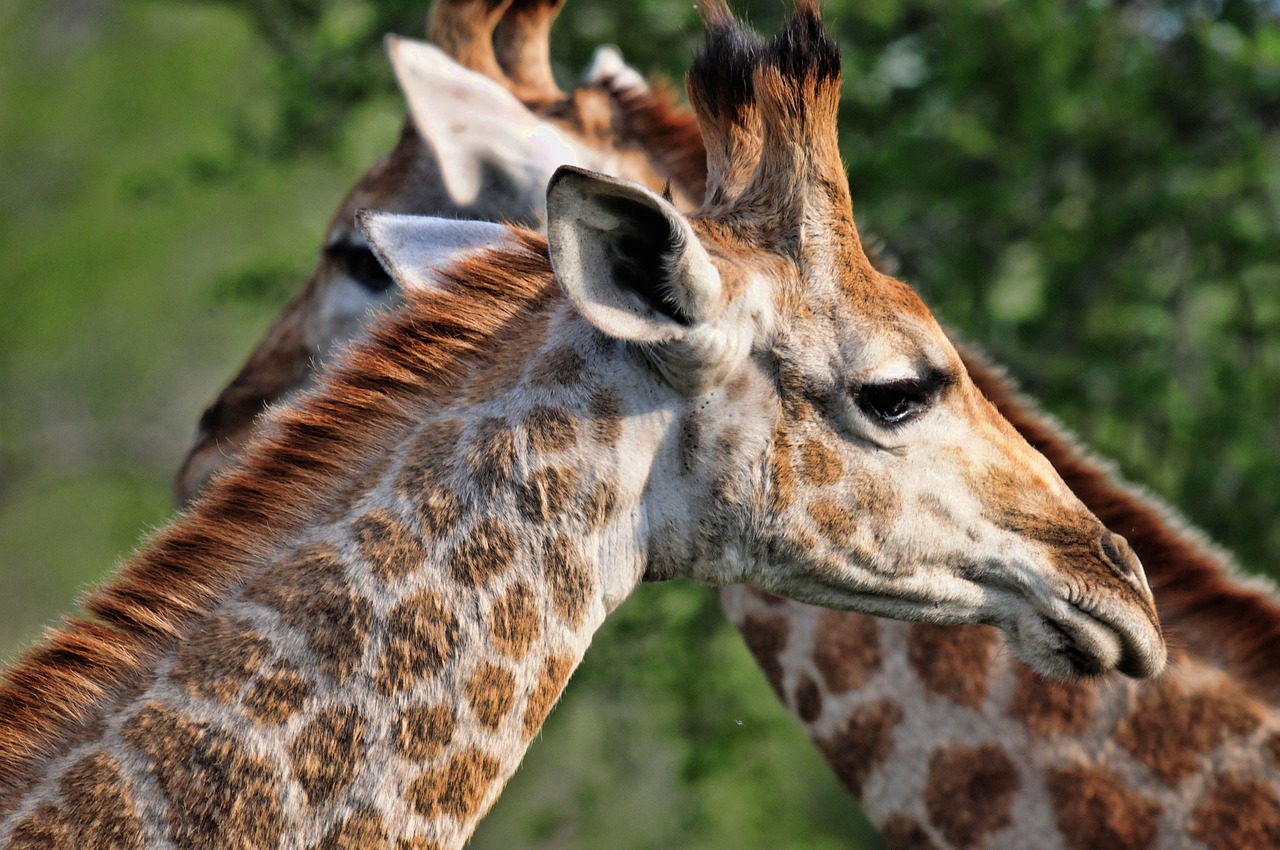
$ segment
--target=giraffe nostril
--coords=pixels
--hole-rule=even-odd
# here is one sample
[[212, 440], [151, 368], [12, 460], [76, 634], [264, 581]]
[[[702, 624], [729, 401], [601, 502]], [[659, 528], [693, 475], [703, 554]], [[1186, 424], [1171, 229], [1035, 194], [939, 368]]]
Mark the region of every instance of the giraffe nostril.
[[1107, 531], [1101, 536], [1100, 545], [1105, 559], [1123, 576], [1127, 578], [1135, 578], [1137, 573], [1137, 559], [1124, 538]]
[[198, 425], [201, 434], [207, 434], [214, 430], [221, 420], [225, 406], [224, 400], [220, 398], [204, 410], [199, 420]]

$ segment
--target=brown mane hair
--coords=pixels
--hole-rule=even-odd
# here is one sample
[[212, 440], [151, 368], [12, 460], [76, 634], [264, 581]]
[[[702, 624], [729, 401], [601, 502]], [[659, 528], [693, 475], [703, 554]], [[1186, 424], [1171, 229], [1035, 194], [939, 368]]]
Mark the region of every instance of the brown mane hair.
[[1280, 599], [1268, 581], [1243, 575], [1228, 553], [1215, 546], [1160, 500], [1138, 487], [1121, 481], [1113, 464], [1097, 457], [1029, 398], [1021, 393], [1001, 368], [970, 348], [959, 348], [973, 382], [1032, 446], [1048, 458], [1069, 487], [1109, 529], [1124, 536], [1141, 561], [1155, 596], [1160, 619], [1170, 643], [1222, 664], [1237, 680], [1253, 686], [1266, 700], [1280, 702]]
[[470, 368], [483, 368], [496, 339], [501, 339], [528, 313], [542, 308], [557, 293], [544, 239], [529, 231], [513, 229], [516, 248], [473, 254], [448, 271], [451, 292], [407, 293], [407, 304], [372, 327], [369, 339], [353, 348], [318, 387], [275, 416], [250, 445], [241, 464], [219, 478], [191, 510], [160, 531], [106, 583], [83, 599], [84, 614], [68, 617], [7, 669], [0, 690], [0, 798], [29, 781], [39, 760], [52, 756], [92, 719], [94, 711], [141, 679], [159, 656], [185, 637], [204, 615], [254, 574], [272, 555], [320, 516], [330, 513], [380, 452], [400, 441], [431, 404], [450, 397]]
[[620, 123], [619, 134], [624, 139], [635, 140], [656, 163], [662, 172], [670, 177], [678, 189], [688, 197], [700, 200], [705, 196], [707, 176], [706, 151], [702, 134], [696, 117], [692, 111], [681, 104], [674, 88], [664, 80], [653, 80], [645, 90], [618, 89], [602, 84], [618, 110]]

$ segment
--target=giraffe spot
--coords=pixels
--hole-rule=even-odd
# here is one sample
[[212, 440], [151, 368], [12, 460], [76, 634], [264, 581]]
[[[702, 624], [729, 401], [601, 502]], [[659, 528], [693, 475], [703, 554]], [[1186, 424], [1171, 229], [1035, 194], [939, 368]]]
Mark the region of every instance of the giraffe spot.
[[729, 401], [736, 402], [740, 401], [745, 398], [752, 385], [752, 375], [746, 371], [741, 372], [726, 384], [726, 396]]
[[387, 838], [387, 830], [381, 815], [375, 809], [364, 807], [352, 812], [331, 828], [319, 842], [312, 846], [312, 850], [365, 850], [369, 848], [386, 846]]
[[247, 599], [277, 610], [286, 623], [304, 633], [308, 647], [314, 654], [321, 670], [339, 684], [343, 684], [361, 661], [373, 616], [372, 607], [368, 601], [352, 591], [337, 552], [329, 546], [308, 549], [293, 555], [253, 580], [246, 591]]
[[1220, 776], [1193, 811], [1189, 834], [1203, 842], [1211, 850], [1239, 850], [1243, 848], [1280, 848], [1280, 801], [1277, 797], [1274, 781], [1232, 773]]
[[396, 844], [396, 850], [445, 850], [442, 846], [435, 842], [421, 837], [413, 837], [405, 839], [399, 839]]
[[58, 783], [62, 798], [59, 805], [42, 803], [16, 826], [6, 847], [15, 850], [68, 847], [133, 849], [145, 847], [142, 824], [133, 800], [127, 792], [118, 761], [106, 752], [94, 751], [69, 767]]
[[795, 503], [797, 494], [797, 483], [792, 458], [792, 450], [787, 433], [779, 430], [774, 435], [769, 456], [769, 476], [772, 506], [773, 511], [780, 512], [789, 508]]
[[285, 818], [280, 799], [280, 779], [271, 760], [253, 755], [219, 726], [197, 723], [157, 701], [150, 701], [125, 723], [122, 731], [126, 742], [149, 762], [149, 771], [165, 797], [169, 839], [179, 847], [274, 847], [281, 840]]
[[575, 665], [571, 657], [563, 655], [551, 655], [546, 660], [533, 689], [527, 700], [523, 721], [525, 739], [531, 738], [541, 727], [564, 688]]
[[852, 511], [840, 504], [825, 500], [817, 500], [810, 503], [807, 508], [808, 514], [815, 524], [820, 534], [833, 543], [846, 547], [851, 543], [858, 526], [857, 518]]
[[236, 622], [225, 614], [206, 618], [202, 628], [188, 637], [181, 645], [169, 678], [183, 685], [190, 694], [226, 705], [237, 696], [240, 690], [257, 672], [270, 653], [270, 645], [266, 638], [247, 625]]
[[958, 747], [936, 752], [931, 756], [924, 801], [929, 820], [948, 842], [958, 848], [981, 847], [991, 835], [1010, 824], [1012, 803], [1020, 782], [1016, 767], [999, 746], [989, 744], [975, 747]]
[[621, 398], [617, 392], [611, 389], [604, 389], [594, 394], [589, 404], [588, 412], [593, 439], [598, 443], [605, 446], [614, 446], [621, 437], [623, 404]]
[[564, 451], [572, 446], [577, 438], [577, 427], [575, 422], [563, 409], [540, 405], [536, 405], [529, 408], [525, 415], [524, 422], [530, 452], [536, 455], [545, 455], [551, 453]]
[[1273, 733], [1266, 741], [1264, 745], [1264, 750], [1273, 768], [1280, 769], [1280, 733]]
[[775, 617], [767, 617], [755, 614], [748, 614], [743, 620], [740, 627], [745, 643], [764, 673], [769, 683], [779, 697], [783, 697], [783, 672], [779, 657], [786, 646], [789, 634], [789, 627], [785, 620]]
[[825, 486], [836, 483], [844, 473], [844, 466], [838, 453], [828, 445], [817, 439], [811, 438], [802, 443], [800, 454], [800, 467], [801, 475], [810, 485]]
[[920, 823], [906, 814], [896, 813], [888, 818], [880, 827], [881, 835], [887, 850], [939, 850]]
[[611, 481], [602, 480], [597, 482], [593, 489], [586, 506], [585, 515], [588, 530], [597, 531], [603, 527], [608, 520], [612, 518], [617, 508], [618, 498], [617, 488]]
[[457, 619], [445, 604], [439, 594], [430, 590], [422, 590], [401, 602], [389, 614], [386, 620], [386, 646], [378, 665], [374, 683], [382, 694], [391, 695], [410, 689], [421, 680], [439, 673], [454, 656], [460, 632]]
[[460, 499], [453, 490], [437, 489], [423, 494], [412, 503], [423, 532], [430, 538], [439, 539], [451, 532], [458, 520], [461, 509]]
[[853, 486], [854, 510], [857, 515], [862, 516], [874, 517], [878, 523], [885, 524], [892, 522], [901, 511], [901, 497], [883, 478], [860, 469], [855, 476]]
[[535, 362], [530, 379], [530, 384], [535, 387], [542, 388], [573, 387], [581, 382], [585, 361], [572, 346], [562, 345], [551, 349], [540, 356]]
[[993, 628], [982, 626], [945, 626], [917, 623], [909, 626], [907, 638], [908, 661], [918, 676], [927, 695], [946, 698], [957, 704], [977, 708], [981, 705], [986, 695], [989, 664], [998, 641], [998, 634]]
[[294, 776], [313, 804], [324, 804], [331, 800], [353, 781], [358, 767], [362, 764], [366, 721], [354, 705], [324, 708], [308, 721], [291, 742], [289, 750]]
[[465, 423], [460, 418], [448, 418], [426, 423], [410, 445], [396, 479], [397, 490], [409, 501], [415, 501], [426, 493], [450, 486], [454, 475], [454, 457]]
[[410, 784], [406, 796], [416, 812], [428, 818], [449, 817], [459, 821], [465, 821], [478, 814], [491, 785], [500, 772], [500, 762], [492, 756], [474, 747], [468, 747], [452, 757], [447, 764], [423, 773]]
[[422, 762], [434, 757], [452, 740], [457, 725], [452, 708], [445, 704], [436, 705], [416, 704], [408, 707], [401, 713], [396, 733], [395, 744], [398, 752], [408, 760]]
[[832, 737], [816, 741], [819, 748], [841, 782], [854, 797], [861, 797], [863, 787], [871, 775], [892, 753], [894, 746], [893, 732], [904, 718], [903, 710], [897, 702], [885, 699], [866, 703], [855, 708], [842, 728]]
[[573, 467], [551, 467], [536, 470], [518, 487], [516, 495], [517, 506], [525, 518], [533, 522], [548, 523], [564, 515], [572, 505], [578, 482], [578, 473]]
[[491, 607], [489, 619], [490, 634], [496, 649], [503, 654], [515, 660], [524, 658], [532, 644], [540, 636], [541, 626], [532, 589], [522, 582], [513, 585]]
[[515, 437], [503, 418], [490, 417], [483, 420], [476, 426], [474, 435], [465, 452], [465, 457], [470, 470], [472, 483], [480, 492], [492, 496], [511, 480], [515, 472], [517, 457]]
[[517, 553], [518, 540], [510, 527], [489, 517], [481, 517], [456, 545], [449, 560], [449, 569], [454, 580], [468, 587], [483, 587], [509, 569]]
[[1117, 743], [1168, 785], [1174, 786], [1198, 770], [1205, 756], [1217, 749], [1229, 737], [1246, 735], [1255, 730], [1261, 722], [1256, 708], [1241, 692], [1219, 687], [1189, 693], [1171, 677], [1140, 686], [1132, 711], [1120, 724], [1114, 737]]
[[1059, 833], [1070, 850], [1095, 850], [1101, 848], [1120, 850], [1144, 850], [1153, 846], [1157, 833], [1158, 806], [1131, 788], [1129, 783], [1117, 774], [1103, 768], [1080, 765], [1067, 768], [1051, 769], [1045, 778]]
[[477, 667], [466, 683], [465, 691], [473, 712], [479, 722], [492, 731], [496, 730], [511, 712], [514, 702], [515, 679], [512, 673], [503, 667], [489, 663], [483, 663]]
[[552, 605], [564, 621], [574, 628], [580, 628], [591, 604], [596, 583], [594, 571], [569, 538], [560, 534], [546, 543], [543, 554], [543, 570], [549, 586]]
[[804, 723], [811, 723], [820, 716], [822, 709], [822, 698], [816, 682], [806, 674], [802, 674], [796, 687], [793, 701], [797, 714]]
[[260, 677], [252, 684], [241, 703], [243, 709], [253, 719], [261, 725], [277, 725], [286, 721], [300, 709], [311, 692], [311, 684], [295, 669], [281, 669]]
[[883, 656], [879, 638], [879, 623], [875, 618], [855, 614], [825, 610], [820, 614], [814, 637], [813, 661], [827, 689], [836, 694], [863, 687], [880, 669], [883, 663]]
[[677, 432], [677, 454], [680, 465], [681, 474], [688, 475], [698, 468], [700, 458], [702, 454], [702, 430], [700, 421], [695, 412], [690, 411], [682, 415]]
[[1040, 676], [1020, 661], [1016, 665], [1016, 681], [1008, 709], [1010, 716], [1020, 721], [1032, 736], [1042, 738], [1065, 734], [1080, 734], [1087, 728], [1093, 717], [1097, 686], [1092, 680], [1061, 681]]
[[354, 529], [362, 556], [368, 562], [370, 570], [383, 581], [390, 582], [404, 577], [422, 565], [425, 555], [423, 541], [408, 527], [397, 519], [390, 511], [379, 509], [359, 516], [354, 523]]

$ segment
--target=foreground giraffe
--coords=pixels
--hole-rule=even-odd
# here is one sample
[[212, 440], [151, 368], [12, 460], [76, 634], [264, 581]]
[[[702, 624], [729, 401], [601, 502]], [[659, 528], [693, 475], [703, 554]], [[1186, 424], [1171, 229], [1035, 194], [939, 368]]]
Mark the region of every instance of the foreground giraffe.
[[[705, 170], [695, 124], [674, 110], [674, 101], [662, 91], [630, 85], [639, 95], [619, 100], [601, 80], [620, 77], [607, 52], [600, 55], [592, 76], [567, 96], [554, 87], [546, 44], [550, 26], [562, 3], [558, 0], [441, 0], [431, 8], [429, 31], [438, 48], [404, 39], [388, 39], [388, 52], [410, 113], [394, 149], [363, 176], [332, 216], [318, 264], [247, 362], [202, 416], [176, 485], [180, 502], [188, 502], [252, 434], [254, 421], [268, 405], [284, 400], [314, 379], [317, 371], [366, 322], [372, 311], [399, 303], [399, 292], [355, 228], [354, 214], [360, 208], [535, 224], [545, 213], [545, 186], [556, 165], [571, 163], [637, 180], [657, 190], [671, 184], [677, 200], [686, 206], [702, 194]], [[666, 142], [658, 156], [646, 155], [644, 147], [654, 136]]]
[[[1112, 529], [1126, 533], [1151, 572], [1164, 619], [1181, 639], [1178, 661], [1157, 686], [1125, 681], [1067, 684], [1042, 679], [1001, 652], [995, 632], [908, 626], [822, 610], [734, 587], [720, 591], [726, 607], [783, 699], [804, 724], [836, 771], [894, 847], [1247, 847], [1280, 845], [1280, 747], [1275, 708], [1252, 692], [1279, 694], [1266, 651], [1280, 624], [1273, 598], [1241, 583], [1231, 566], [1149, 498], [1126, 487], [1015, 394], [981, 358], [964, 355], [972, 379]], [[643, 103], [647, 90], [631, 81], [610, 89], [623, 102]], [[669, 134], [653, 144], [686, 144], [678, 134]], [[759, 146], [758, 129], [743, 136], [748, 147]], [[748, 129], [757, 118], [746, 114], [739, 125]]]
[[[572, 168], [558, 171], [548, 190], [548, 243], [521, 229], [474, 225], [503, 243], [454, 265], [430, 298], [415, 293], [294, 409], [281, 411], [235, 469], [84, 604], [87, 612], [23, 656], [0, 691], [0, 769], [6, 846], [460, 846], [518, 763], [602, 619], [645, 577], [747, 582], [829, 605], [940, 622], [996, 622], [1018, 652], [1044, 672], [1157, 674], [1166, 654], [1139, 564], [977, 393], [939, 327], [908, 288], [873, 271], [859, 248], [835, 141], [840, 54], [805, 3], [777, 39], [756, 46], [720, 8], [711, 8], [706, 61], [691, 79], [714, 149], [712, 176], [742, 173], [731, 118], [749, 101], [764, 117], [758, 168], [692, 219], [646, 188]], [[441, 274], [416, 264], [457, 221], [369, 215], [364, 232], [396, 274]], [[820, 495], [801, 491], [789, 453], [821, 458], [829, 481]], [[942, 492], [958, 524], [917, 522], [921, 506]]]

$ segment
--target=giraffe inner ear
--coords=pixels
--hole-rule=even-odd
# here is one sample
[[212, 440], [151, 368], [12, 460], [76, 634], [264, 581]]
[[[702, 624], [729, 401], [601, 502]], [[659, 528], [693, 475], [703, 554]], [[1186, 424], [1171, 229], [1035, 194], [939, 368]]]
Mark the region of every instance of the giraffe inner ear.
[[667, 200], [636, 184], [566, 166], [558, 169], [548, 188], [548, 234], [551, 259], [563, 290], [584, 317], [609, 337], [635, 342], [656, 343], [682, 339], [692, 327], [716, 317], [723, 306], [720, 277], [686, 219]]

